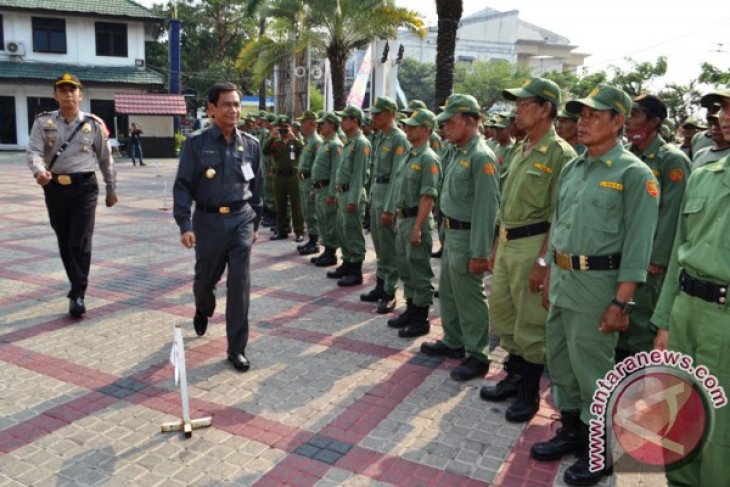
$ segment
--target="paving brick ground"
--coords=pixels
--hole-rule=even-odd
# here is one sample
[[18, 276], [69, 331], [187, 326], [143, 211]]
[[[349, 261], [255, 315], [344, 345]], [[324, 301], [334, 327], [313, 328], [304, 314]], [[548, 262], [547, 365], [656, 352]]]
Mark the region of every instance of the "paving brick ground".
[[[447, 375], [456, 362], [427, 359], [416, 352], [422, 340], [402, 340], [357, 295], [372, 284], [374, 265], [371, 248], [364, 269], [367, 283], [361, 288], [340, 289], [295, 252], [293, 240], [270, 242], [265, 230], [253, 256], [252, 336], [248, 353], [254, 367], [246, 375], [235, 372], [225, 360], [225, 333], [222, 312], [215, 313], [206, 336], [198, 339], [191, 328], [193, 253], [182, 248], [169, 208], [176, 161], [149, 161], [149, 168], [133, 167], [125, 160], [118, 165], [120, 204], [112, 209], [98, 206], [90, 289], [87, 295], [88, 314], [78, 322], [67, 318], [66, 282], [40, 191], [26, 170], [21, 153], [1, 153], [0, 160], [0, 485], [87, 485], [392, 486], [561, 485], [562, 472], [573, 461], [542, 463], [529, 460], [529, 445], [553, 435], [553, 408], [545, 379], [541, 412], [527, 425], [511, 425], [503, 419], [505, 405], [480, 402], [477, 391], [484, 382], [454, 383]], [[172, 324], [184, 323], [193, 417], [213, 416], [213, 427], [195, 432], [192, 439], [159, 432], [159, 424], [176, 419], [181, 408], [168, 361]], [[662, 474], [622, 473], [601, 485], [664, 486]], [[497, 348], [487, 381], [498, 380], [503, 352]], [[433, 311], [432, 339], [440, 335], [437, 305]], [[218, 310], [226, 309], [220, 287]]]

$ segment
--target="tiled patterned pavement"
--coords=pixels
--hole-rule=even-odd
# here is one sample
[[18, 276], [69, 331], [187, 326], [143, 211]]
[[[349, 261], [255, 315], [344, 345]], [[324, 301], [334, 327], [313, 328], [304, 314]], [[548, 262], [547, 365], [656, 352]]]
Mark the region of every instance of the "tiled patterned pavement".
[[[191, 327], [193, 253], [182, 248], [169, 209], [175, 160], [139, 168], [124, 161], [118, 166], [120, 202], [114, 209], [98, 207], [91, 281], [85, 318], [75, 323], [66, 317], [66, 282], [40, 191], [26, 171], [21, 154], [0, 153], [0, 485], [83, 485], [396, 486], [561, 486], [562, 471], [573, 461], [542, 463], [529, 460], [529, 445], [552, 435], [552, 409], [546, 382], [540, 414], [525, 427], [504, 422], [504, 405], [480, 402], [477, 392], [483, 382], [454, 383], [447, 375], [456, 362], [427, 359], [417, 353], [420, 342], [399, 339], [358, 295], [372, 283], [373, 253], [368, 251], [366, 287], [342, 289], [294, 252], [294, 241], [269, 242], [267, 231], [255, 246], [253, 259], [252, 336], [248, 353], [254, 367], [246, 374], [235, 373], [225, 360], [224, 316], [217, 312], [205, 337], [197, 338]], [[195, 431], [192, 439], [159, 432], [159, 424], [176, 419], [181, 408], [168, 361], [172, 323], [184, 323], [193, 417], [213, 416], [213, 427]], [[620, 474], [616, 485], [665, 485], [661, 474]], [[494, 362], [487, 380], [498, 379], [500, 370]], [[427, 340], [440, 335], [437, 317]], [[224, 287], [220, 287], [218, 311], [224, 309]]]

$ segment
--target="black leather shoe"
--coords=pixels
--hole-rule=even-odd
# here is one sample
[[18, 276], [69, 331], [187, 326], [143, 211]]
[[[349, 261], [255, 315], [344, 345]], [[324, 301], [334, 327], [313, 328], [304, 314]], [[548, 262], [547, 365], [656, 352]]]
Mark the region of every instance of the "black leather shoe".
[[442, 356], [457, 359], [463, 359], [465, 356], [465, 350], [463, 347], [454, 349], [447, 346], [440, 340], [435, 342], [428, 342], [422, 343], [420, 349], [421, 353], [432, 356]]
[[270, 240], [281, 240], [288, 239], [288, 234], [275, 232], [277, 233], [272, 234], [270, 238]]
[[434, 258], [442, 258], [443, 248], [442, 248], [435, 252], [433, 252], [431, 253], [431, 257]]
[[80, 318], [86, 311], [84, 302], [84, 298], [79, 297], [75, 298], [69, 298], [69, 313], [71, 317], [76, 318]]
[[397, 302], [395, 295], [396, 294], [390, 295], [384, 293], [383, 296], [379, 302], [376, 312], [379, 314], [384, 314], [392, 312], [395, 309]]
[[411, 321], [414, 311], [414, 306], [410, 298], [406, 300], [406, 309], [400, 314], [397, 317], [389, 319], [387, 322], [387, 326], [398, 329], [408, 326]]
[[246, 356], [240, 353], [234, 354], [228, 353], [228, 360], [232, 363], [234, 368], [240, 372], [244, 372], [250, 369], [250, 363]]
[[612, 467], [606, 468], [592, 473], [589, 469], [590, 462], [588, 454], [586, 453], [580, 455], [577, 461], [567, 469], [564, 474], [564, 482], [569, 485], [574, 486], [592, 486], [597, 484], [602, 480], [604, 476], [612, 475]]
[[412, 338], [421, 336], [426, 335], [430, 332], [430, 323], [427, 319], [424, 323], [424, 321], [412, 322], [405, 327], [406, 328], [401, 328], [398, 332], [398, 336], [402, 338]]
[[304, 240], [304, 236], [300, 234], [297, 234], [295, 238], [295, 241], [298, 242], [303, 242]]
[[312, 245], [308, 245], [299, 250], [298, 251], [300, 255], [307, 255], [316, 254], [320, 252], [320, 249], [318, 244], [314, 244]]
[[325, 254], [315, 259], [314, 265], [318, 267], [328, 267], [337, 264], [337, 257], [332, 254]]
[[196, 309], [193, 322], [195, 331], [198, 336], [202, 336], [206, 333], [208, 322], [208, 317], [200, 310]]
[[466, 381], [480, 377], [483, 377], [487, 372], [489, 368], [489, 362], [484, 362], [473, 357], [469, 356], [461, 362], [461, 364], [453, 369], [450, 374], [451, 378], [456, 381]]
[[518, 355], [510, 354], [504, 363], [503, 368], [508, 373], [506, 377], [493, 386], [483, 386], [480, 390], [480, 398], [486, 401], [491, 401], [495, 402], [502, 401], [508, 398], [517, 396], [519, 389], [519, 385], [522, 379], [520, 374], [524, 359]]
[[561, 459], [564, 455], [575, 453], [582, 453], [587, 447], [587, 427], [584, 427], [581, 421], [579, 412], [561, 412], [561, 419], [562, 427], [558, 429], [556, 435], [548, 441], [533, 444], [530, 450], [531, 457], [537, 460], [544, 461], [553, 461]]
[[342, 262], [344, 263], [343, 264], [339, 266], [332, 271], [330, 271], [326, 273], [326, 277], [332, 279], [339, 279], [345, 276], [346, 274], [347, 267], [347, 263]]
[[539, 389], [539, 384], [542, 374], [544, 366], [541, 364], [536, 364], [525, 361], [521, 368], [521, 381], [517, 398], [509, 407], [505, 413], [505, 418], [508, 422], [517, 423], [523, 423], [531, 420], [538, 411], [540, 402]]
[[337, 281], [337, 285], [340, 287], [349, 287], [363, 284], [363, 279], [362, 274], [347, 274]]
[[140, 161], [140, 166], [146, 166], [146, 164], [145, 163]]

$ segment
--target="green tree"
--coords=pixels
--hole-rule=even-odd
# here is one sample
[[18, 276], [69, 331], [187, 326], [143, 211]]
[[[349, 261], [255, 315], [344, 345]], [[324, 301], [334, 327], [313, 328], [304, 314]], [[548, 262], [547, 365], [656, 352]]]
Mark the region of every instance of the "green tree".
[[324, 96], [320, 90], [312, 83], [310, 86], [310, 110], [315, 111], [313, 112], [318, 112], [324, 109]]
[[607, 75], [605, 71], [600, 71], [589, 74], [585, 72], [579, 75], [575, 73], [551, 71], [552, 72], [545, 73], [544, 77], [553, 81], [560, 86], [562, 93], [562, 97], [564, 101], [583, 97], [587, 96], [594, 87], [599, 84], [605, 83], [607, 79]]
[[476, 61], [469, 63], [456, 63], [454, 74], [454, 92], [472, 94], [483, 107], [490, 107], [498, 101], [503, 100], [502, 93], [503, 89], [519, 86], [531, 76], [529, 68], [521, 64], [513, 64], [503, 60], [491, 60], [489, 61]]
[[439, 68], [436, 73], [435, 84], [435, 95], [434, 106], [439, 107], [444, 105], [446, 98], [451, 94], [454, 87], [455, 63], [455, 49], [459, 24], [463, 13], [463, 0], [436, 0], [436, 7], [438, 19], [437, 47], [436, 64]]
[[637, 62], [630, 58], [625, 59], [631, 66], [628, 70], [613, 65], [609, 66], [609, 71], [613, 71], [613, 76], [611, 77], [610, 84], [623, 90], [631, 96], [636, 96], [647, 91], [648, 84], [655, 79], [665, 75], [667, 71], [667, 58], [661, 55], [654, 63], [648, 62]]
[[710, 63], [704, 62], [701, 66], [701, 72], [698, 78], [698, 82], [709, 84], [715, 87], [719, 85], [726, 86], [730, 84], [730, 70], [723, 71]]
[[404, 58], [398, 69], [398, 79], [401, 87], [409, 100], [417, 99], [421, 100], [430, 105], [434, 101], [434, 96], [436, 69], [434, 63], [422, 63], [412, 58]]

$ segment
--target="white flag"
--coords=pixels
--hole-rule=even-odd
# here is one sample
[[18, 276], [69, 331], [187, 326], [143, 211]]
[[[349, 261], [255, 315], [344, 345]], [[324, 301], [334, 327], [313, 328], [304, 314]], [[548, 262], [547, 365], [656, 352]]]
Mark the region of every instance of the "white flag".
[[182, 337], [179, 329], [173, 325], [173, 339], [172, 346], [170, 351], [170, 355], [169, 362], [174, 366], [174, 371], [175, 385], [178, 385], [180, 372], [179, 367], [181, 359], [180, 347], [182, 346]]

